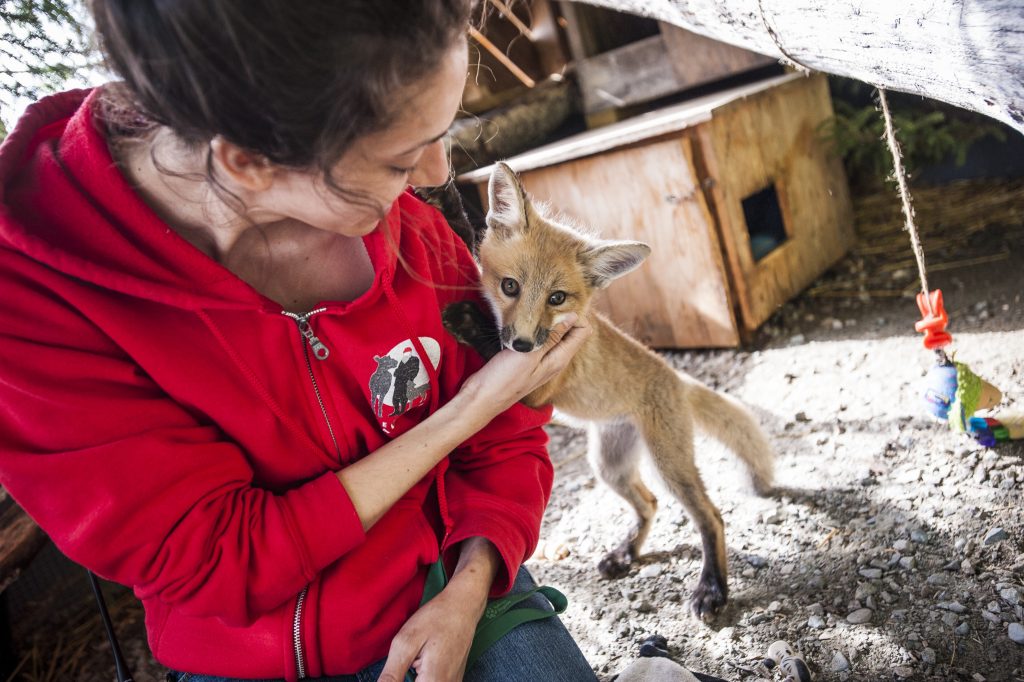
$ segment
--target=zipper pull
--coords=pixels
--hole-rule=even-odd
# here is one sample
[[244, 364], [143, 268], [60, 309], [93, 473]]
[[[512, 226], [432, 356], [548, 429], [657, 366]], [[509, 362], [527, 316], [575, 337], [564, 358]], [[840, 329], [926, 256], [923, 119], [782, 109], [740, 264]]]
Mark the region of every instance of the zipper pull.
[[302, 335], [307, 341], [312, 351], [315, 358], [319, 360], [325, 360], [329, 356], [330, 352], [326, 346], [319, 338], [315, 336], [308, 322], [308, 319], [304, 317], [297, 318], [299, 330]]

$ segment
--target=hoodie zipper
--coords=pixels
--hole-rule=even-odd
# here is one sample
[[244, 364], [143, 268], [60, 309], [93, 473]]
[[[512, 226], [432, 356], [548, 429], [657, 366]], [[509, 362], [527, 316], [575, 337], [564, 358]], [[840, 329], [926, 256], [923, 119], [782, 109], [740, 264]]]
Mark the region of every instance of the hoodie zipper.
[[297, 674], [298, 679], [304, 679], [306, 675], [305, 658], [302, 644], [301, 629], [301, 621], [305, 599], [308, 592], [308, 585], [302, 589], [297, 598], [293, 622], [293, 643]]
[[340, 457], [340, 449], [327, 411], [314, 374], [312, 363], [310, 359], [310, 350], [319, 361], [327, 358], [330, 350], [314, 335], [308, 320], [313, 315], [325, 311], [327, 308], [319, 308], [303, 315], [282, 311], [282, 314], [295, 320], [300, 333], [309, 345], [304, 346], [304, 355], [310, 380], [316, 397], [334, 446], [336, 454]]
[[[310, 354], [322, 361], [328, 357], [330, 352], [326, 345], [314, 334], [309, 323], [309, 318], [313, 315], [325, 311], [327, 308], [319, 308], [302, 315], [285, 311], [281, 313], [296, 321], [300, 334], [306, 342], [303, 346], [303, 352], [312, 386], [337, 454], [340, 458], [340, 449], [314, 374]], [[305, 601], [308, 591], [308, 585], [301, 590], [296, 599], [293, 622], [293, 645], [298, 678], [302, 679], [306, 677], [305, 659], [301, 633], [301, 620]]]
[[320, 312], [324, 312], [327, 308], [318, 308], [303, 315], [282, 311], [283, 314], [295, 320], [298, 326], [300, 333], [304, 338], [313, 352], [314, 357], [319, 360], [326, 360], [330, 352], [326, 345], [317, 337], [314, 334], [308, 321], [311, 316]]

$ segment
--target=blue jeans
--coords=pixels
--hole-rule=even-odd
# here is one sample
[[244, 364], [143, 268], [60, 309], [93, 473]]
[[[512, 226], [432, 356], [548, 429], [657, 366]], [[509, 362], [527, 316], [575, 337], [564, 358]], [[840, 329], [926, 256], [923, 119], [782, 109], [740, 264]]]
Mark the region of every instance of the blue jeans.
[[[515, 628], [486, 650], [464, 677], [464, 682], [596, 682], [597, 678], [579, 648], [557, 616], [525, 623]], [[381, 660], [352, 675], [317, 678], [309, 682], [376, 682], [386, 662]], [[166, 678], [170, 682], [265, 682], [172, 672]], [[521, 567], [511, 593], [521, 593], [534, 589], [535, 583], [525, 568]], [[533, 595], [521, 605], [550, 609], [550, 605], [540, 595]]]

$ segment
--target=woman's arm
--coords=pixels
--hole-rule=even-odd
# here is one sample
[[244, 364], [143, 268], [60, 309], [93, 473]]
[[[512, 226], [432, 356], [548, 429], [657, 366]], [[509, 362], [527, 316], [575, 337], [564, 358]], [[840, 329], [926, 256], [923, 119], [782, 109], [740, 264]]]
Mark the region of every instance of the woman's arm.
[[456, 395], [429, 417], [404, 434], [337, 473], [365, 529], [369, 529], [411, 488], [453, 450], [484, 427], [494, 418], [536, 388], [555, 377], [567, 364], [591, 331], [574, 319], [568, 319], [553, 330], [548, 341], [541, 350], [530, 353], [502, 351], [468, 379]]

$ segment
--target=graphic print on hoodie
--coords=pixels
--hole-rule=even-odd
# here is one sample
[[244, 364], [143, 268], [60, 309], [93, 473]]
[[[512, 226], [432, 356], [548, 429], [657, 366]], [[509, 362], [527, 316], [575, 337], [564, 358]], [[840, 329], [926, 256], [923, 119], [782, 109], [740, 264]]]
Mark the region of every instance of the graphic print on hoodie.
[[[373, 355], [378, 367], [370, 377], [368, 383], [372, 407], [384, 433], [392, 434], [398, 417], [427, 402], [429, 398], [430, 384], [429, 375], [411, 340], [407, 340], [396, 345], [384, 355]], [[432, 337], [417, 337], [427, 355], [432, 367], [437, 370], [441, 354], [440, 344]], [[391, 412], [385, 413], [389, 407]]]

